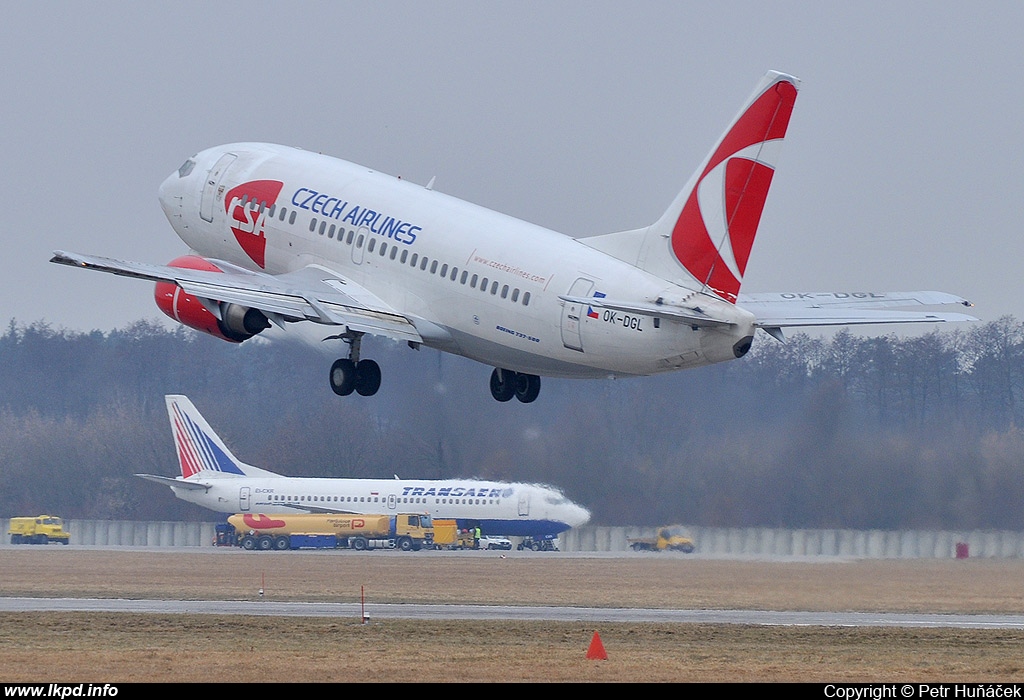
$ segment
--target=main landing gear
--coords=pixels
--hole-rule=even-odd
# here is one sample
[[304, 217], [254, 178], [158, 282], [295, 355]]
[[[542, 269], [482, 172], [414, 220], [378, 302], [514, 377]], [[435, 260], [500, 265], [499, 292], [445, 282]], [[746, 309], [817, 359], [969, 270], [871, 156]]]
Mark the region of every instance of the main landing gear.
[[355, 332], [349, 332], [340, 336], [333, 336], [333, 338], [340, 338], [350, 346], [349, 357], [336, 360], [331, 367], [329, 378], [332, 390], [339, 396], [348, 396], [354, 391], [362, 396], [371, 396], [377, 393], [381, 383], [381, 371], [379, 366], [375, 361], [366, 359], [360, 361], [359, 356], [361, 340], [363, 333]]
[[539, 376], [521, 373], [495, 367], [491, 375], [490, 382], [490, 390], [494, 399], [501, 402], [509, 401], [514, 397], [523, 403], [533, 402], [539, 395], [541, 384]]

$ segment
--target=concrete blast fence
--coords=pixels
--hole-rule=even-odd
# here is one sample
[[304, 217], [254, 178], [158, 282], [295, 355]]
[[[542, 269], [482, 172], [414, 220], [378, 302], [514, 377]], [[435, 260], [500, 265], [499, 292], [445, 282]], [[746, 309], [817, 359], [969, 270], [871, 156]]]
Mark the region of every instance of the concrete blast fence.
[[[894, 531], [870, 530], [796, 530], [761, 528], [709, 528], [693, 526], [685, 528], [696, 544], [696, 553], [721, 556], [893, 558], [897, 559], [970, 557], [993, 558], [1024, 558], [1024, 533], [1008, 531], [940, 531], [918, 530]], [[100, 520], [65, 520], [65, 527], [71, 534], [71, 545], [162, 547], [213, 547], [215, 524], [211, 522], [155, 522]], [[561, 551], [583, 551], [604, 552], [629, 550], [628, 538], [656, 536], [657, 527], [609, 527], [589, 525], [566, 532], [559, 537], [558, 546]], [[0, 519], [4, 535], [3, 543], [7, 546], [9, 519]]]

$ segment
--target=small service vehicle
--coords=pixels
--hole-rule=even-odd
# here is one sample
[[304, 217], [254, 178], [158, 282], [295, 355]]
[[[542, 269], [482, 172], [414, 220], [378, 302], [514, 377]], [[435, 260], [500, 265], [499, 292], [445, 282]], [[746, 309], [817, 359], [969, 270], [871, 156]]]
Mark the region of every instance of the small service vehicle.
[[628, 538], [629, 547], [636, 551], [680, 551], [684, 553], [692, 553], [695, 549], [694, 542], [685, 529], [680, 526], [666, 526], [658, 529], [656, 537], [650, 538]]
[[63, 526], [61, 518], [49, 515], [41, 515], [34, 517], [19, 517], [11, 518], [8, 532], [11, 544], [37, 544], [60, 543], [65, 545], [69, 544], [70, 534]]
[[548, 551], [559, 551], [558, 549], [555, 535], [547, 535], [540, 537], [524, 537], [522, 541], [517, 545], [517, 550]]
[[499, 550], [512, 550], [512, 543], [508, 538], [501, 536], [482, 535], [478, 542], [478, 549]]

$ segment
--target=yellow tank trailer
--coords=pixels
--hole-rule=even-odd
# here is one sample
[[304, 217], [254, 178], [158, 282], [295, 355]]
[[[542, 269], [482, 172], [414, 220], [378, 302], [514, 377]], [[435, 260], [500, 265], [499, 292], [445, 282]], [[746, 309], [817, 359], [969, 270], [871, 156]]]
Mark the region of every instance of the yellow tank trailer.
[[405, 551], [418, 550], [424, 547], [433, 548], [434, 529], [430, 515], [404, 513], [395, 515], [379, 514], [362, 515], [346, 514], [246, 514], [234, 514], [226, 520], [234, 530], [232, 540], [224, 544], [235, 544], [250, 550], [280, 550], [310, 548], [349, 548], [359, 550], [395, 548]]

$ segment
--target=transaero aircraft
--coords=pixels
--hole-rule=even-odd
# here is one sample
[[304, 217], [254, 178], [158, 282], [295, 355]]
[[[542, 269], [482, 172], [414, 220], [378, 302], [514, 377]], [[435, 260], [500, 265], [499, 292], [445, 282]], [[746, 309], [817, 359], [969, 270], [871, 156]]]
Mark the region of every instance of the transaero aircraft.
[[597, 378], [643, 376], [717, 363], [746, 355], [759, 328], [781, 341], [788, 327], [977, 320], [968, 315], [898, 308], [971, 303], [942, 292], [846, 292], [741, 294], [740, 288], [798, 91], [798, 78], [769, 71], [666, 212], [654, 224], [634, 230], [576, 239], [448, 196], [423, 186], [337, 159], [289, 147], [259, 143], [238, 143], [207, 149], [187, 159], [160, 187], [159, 199], [171, 226], [192, 252], [163, 266], [56, 251], [52, 262], [155, 281], [158, 308], [182, 324], [232, 342], [243, 342], [269, 327], [307, 321], [333, 328], [327, 338], [346, 342], [348, 352], [329, 369], [330, 386], [338, 395], [374, 395], [382, 382], [379, 364], [360, 355], [362, 337], [372, 334], [460, 355], [491, 365], [490, 392], [499, 401], [534, 402], [540, 390], [540, 377]]
[[570, 501], [560, 492], [550, 487], [519, 483], [504, 483], [472, 479], [431, 480], [322, 478], [287, 477], [248, 465], [236, 459], [186, 396], [169, 395], [165, 397], [181, 472], [180, 478], [138, 474], [141, 478], [169, 486], [178, 498], [221, 513], [342, 513], [365, 514], [413, 512], [430, 514], [436, 519], [455, 519], [460, 527], [480, 527], [484, 533], [499, 535], [545, 537], [588, 523], [590, 515], [586, 509]]

